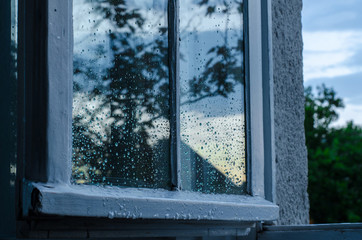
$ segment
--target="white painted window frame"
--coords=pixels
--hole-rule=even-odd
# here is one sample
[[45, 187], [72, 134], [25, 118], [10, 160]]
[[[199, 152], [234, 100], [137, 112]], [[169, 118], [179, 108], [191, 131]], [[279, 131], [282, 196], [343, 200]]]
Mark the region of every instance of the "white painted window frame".
[[[193, 221], [198, 220], [233, 221], [248, 223], [253, 222], [277, 220], [279, 213], [278, 206], [274, 203], [274, 166], [272, 76], [272, 65], [271, 40], [268, 36], [271, 29], [271, 0], [244, 0], [244, 4], [248, 4], [247, 20], [245, 24], [249, 30], [246, 35], [248, 42], [246, 52], [246, 74], [248, 78], [246, 85], [247, 90], [247, 148], [248, 164], [247, 178], [249, 195], [204, 194], [191, 192], [127, 188], [70, 185], [72, 153], [71, 139], [72, 119], [73, 39], [72, 18], [72, 0], [48, 0], [47, 11], [48, 22], [47, 43], [47, 76], [48, 82], [47, 129], [46, 133], [47, 143], [47, 152], [44, 176], [28, 178], [24, 175], [24, 183], [22, 187], [22, 198], [23, 216], [28, 216], [28, 212], [36, 212], [40, 214], [87, 217], [129, 218], [162, 220], [169, 219]], [[25, 160], [25, 165], [37, 159]]]

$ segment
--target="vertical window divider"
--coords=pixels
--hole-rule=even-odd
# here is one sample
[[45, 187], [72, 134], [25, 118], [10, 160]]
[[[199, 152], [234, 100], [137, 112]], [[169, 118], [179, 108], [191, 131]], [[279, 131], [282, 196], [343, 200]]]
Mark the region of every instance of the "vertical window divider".
[[168, 4], [168, 20], [169, 62], [170, 93], [170, 125], [171, 143], [170, 150], [171, 172], [171, 182], [173, 190], [181, 190], [181, 182], [180, 175], [181, 177], [180, 148], [180, 97], [179, 74], [179, 47], [178, 43], [179, 35], [179, 26], [178, 15], [179, 13], [178, 0], [170, 0]]
[[245, 90], [244, 88], [245, 96], [245, 104], [244, 102], [245, 110], [245, 135], [246, 149], [245, 147], [246, 155], [247, 188], [248, 195], [252, 193], [251, 183], [252, 177], [251, 179], [252, 174], [251, 169], [251, 151], [250, 140], [251, 136], [250, 125], [250, 96], [249, 61], [249, 35], [248, 30], [249, 26], [248, 15], [248, 0], [243, 0], [243, 23], [244, 51], [244, 67], [245, 71], [244, 76]]

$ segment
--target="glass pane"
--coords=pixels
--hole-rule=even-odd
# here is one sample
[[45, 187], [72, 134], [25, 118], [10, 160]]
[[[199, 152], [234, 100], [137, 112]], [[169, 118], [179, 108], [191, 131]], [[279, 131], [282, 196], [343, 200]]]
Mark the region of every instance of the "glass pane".
[[242, 2], [236, 1], [211, 0], [209, 1], [190, 0], [180, 3], [180, 23], [181, 39], [180, 46], [181, 60], [180, 64], [181, 90], [181, 145], [182, 185], [184, 190], [196, 191], [208, 193], [224, 193], [241, 194], [245, 192], [246, 180], [245, 155], [244, 80], [243, 44], [243, 23]]
[[11, 32], [10, 45], [10, 51], [11, 55], [10, 60], [10, 70], [11, 74], [9, 83], [6, 88], [9, 94], [8, 99], [10, 99], [11, 103], [9, 107], [10, 111], [8, 112], [10, 117], [9, 119], [11, 123], [11, 128], [8, 130], [10, 134], [10, 139], [6, 138], [6, 143], [13, 143], [9, 149], [3, 145], [2, 146], [6, 148], [9, 153], [11, 152], [10, 165], [10, 187], [15, 189], [16, 171], [17, 166], [16, 162], [17, 154], [16, 155], [17, 141], [17, 106], [18, 102], [17, 97], [18, 75], [17, 63], [18, 39], [18, 0], [11, 0], [11, 27], [10, 34]]
[[74, 34], [73, 133], [73, 182], [79, 184], [95, 184], [155, 188], [169, 188], [170, 184], [169, 141], [169, 83], [168, 60], [167, 1], [155, 0], [74, 0], [73, 5]]

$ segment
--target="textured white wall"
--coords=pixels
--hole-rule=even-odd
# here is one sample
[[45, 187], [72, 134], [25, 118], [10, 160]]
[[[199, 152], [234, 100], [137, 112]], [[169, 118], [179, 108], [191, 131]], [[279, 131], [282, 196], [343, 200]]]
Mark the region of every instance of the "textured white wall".
[[304, 119], [303, 70], [302, 51], [303, 47], [301, 18], [302, 0], [272, 0], [273, 55], [274, 87], [275, 146], [276, 162], [276, 189], [277, 203], [280, 208], [280, 217], [278, 224], [289, 224], [293, 225], [298, 224], [305, 224], [309, 222], [309, 203], [307, 190], [308, 180], [307, 150], [305, 144]]

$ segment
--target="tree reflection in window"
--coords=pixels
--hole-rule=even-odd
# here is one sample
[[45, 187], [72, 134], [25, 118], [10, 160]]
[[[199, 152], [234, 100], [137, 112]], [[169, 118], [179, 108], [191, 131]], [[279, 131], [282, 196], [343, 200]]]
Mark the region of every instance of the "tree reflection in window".
[[190, 1], [186, 4], [180, 3], [180, 19], [181, 39], [180, 50], [182, 57], [180, 64], [181, 106], [180, 122], [181, 126], [181, 139], [183, 143], [181, 147], [181, 158], [183, 189], [212, 193], [232, 193], [237, 194], [245, 191], [246, 174], [245, 169], [245, 141], [244, 100], [243, 27], [242, 2], [236, 1], [203, 0], [201, 1]]
[[[79, 183], [86, 182], [140, 187], [169, 188], [169, 177], [169, 98], [168, 61], [166, 1], [94, 1], [74, 2], [75, 41], [74, 62], [73, 159], [73, 179]], [[76, 20], [86, 17], [88, 22], [79, 25]]]
[[[75, 37], [74, 58], [73, 143], [73, 182], [84, 183], [170, 189], [170, 159], [169, 155], [170, 137], [170, 99], [168, 63], [167, 1], [152, 0], [129, 1], [125, 0], [74, 0], [74, 33]], [[180, 35], [181, 99], [181, 127], [182, 152], [189, 155], [182, 154], [183, 172], [183, 184], [186, 190], [206, 192], [242, 193], [245, 180], [245, 162], [243, 106], [243, 49], [242, 26], [242, 3], [235, 1], [208, 0], [196, 1], [189, 0], [180, 2]], [[220, 143], [222, 154], [217, 153], [227, 166], [234, 164], [234, 171], [239, 173], [229, 173], [200, 151], [201, 147], [182, 136], [188, 131], [192, 131], [203, 137], [203, 141], [213, 145], [217, 140], [226, 141], [225, 137], [235, 140]], [[227, 119], [236, 117], [237, 125], [226, 123], [234, 134], [212, 139], [204, 132], [221, 126], [213, 125], [210, 129], [196, 126], [194, 119], [199, 117], [195, 112], [202, 114], [200, 124], [209, 122], [212, 126], [214, 118]], [[217, 104], [230, 104], [221, 112]], [[187, 41], [200, 41], [192, 46], [183, 43]], [[210, 113], [209, 118], [204, 117], [205, 111], [199, 108], [205, 108]], [[236, 26], [230, 23], [235, 21], [235, 8], [238, 15]], [[188, 15], [184, 15], [182, 4], [189, 11]], [[229, 143], [234, 144], [234, 148], [224, 149]], [[225, 131], [225, 126], [211, 131]], [[206, 31], [201, 28], [211, 26]], [[224, 25], [214, 27], [209, 24]], [[205, 41], [212, 36], [212, 41]], [[187, 118], [192, 119], [187, 125]], [[211, 101], [209, 106], [204, 102]], [[190, 11], [193, 7], [196, 11]]]

